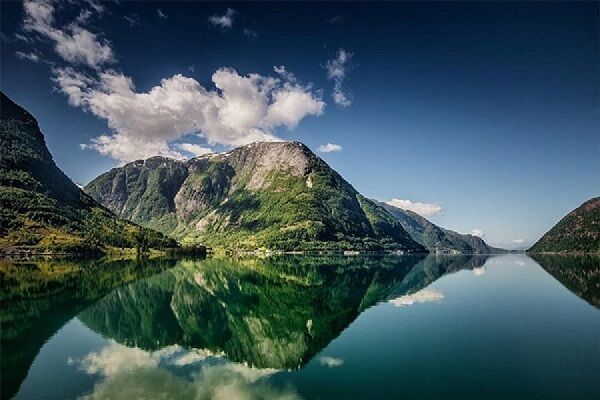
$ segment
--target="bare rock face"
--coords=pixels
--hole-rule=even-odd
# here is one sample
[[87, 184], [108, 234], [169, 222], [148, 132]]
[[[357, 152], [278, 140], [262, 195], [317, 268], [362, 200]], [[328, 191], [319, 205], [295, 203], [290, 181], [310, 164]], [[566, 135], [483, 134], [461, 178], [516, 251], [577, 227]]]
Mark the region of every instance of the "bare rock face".
[[212, 246], [251, 249], [262, 247], [287, 250], [302, 249], [386, 249], [419, 252], [424, 251], [423, 247], [414, 242], [397, 221], [377, 204], [361, 196], [354, 188], [302, 143], [296, 142], [256, 142], [235, 149], [226, 153], [205, 155], [186, 161], [157, 157], [131, 163], [103, 174], [86, 186], [86, 192], [119, 215], [186, 241], [200, 241]]
[[291, 176], [304, 176], [309, 172], [311, 161], [314, 161], [315, 156], [306, 146], [298, 142], [257, 142], [234, 150], [226, 156], [229, 165], [239, 174], [249, 174], [249, 178], [246, 184], [246, 188], [250, 190], [257, 190], [264, 187], [266, 178], [271, 171], [282, 171], [287, 173]]

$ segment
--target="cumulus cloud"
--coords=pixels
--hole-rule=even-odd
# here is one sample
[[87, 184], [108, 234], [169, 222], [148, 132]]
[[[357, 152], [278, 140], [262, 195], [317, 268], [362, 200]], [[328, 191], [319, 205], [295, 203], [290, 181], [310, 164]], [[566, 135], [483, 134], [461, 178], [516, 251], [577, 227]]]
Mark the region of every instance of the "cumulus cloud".
[[337, 144], [327, 143], [328, 144], [321, 145], [319, 146], [318, 151], [324, 153], [337, 152], [342, 150], [342, 146], [341, 146]]
[[281, 126], [292, 130], [306, 116], [322, 114], [325, 106], [319, 95], [306, 86], [280, 78], [266, 77], [256, 74], [240, 75], [233, 69], [221, 68], [212, 75], [212, 80], [217, 90], [206, 89], [197, 81], [179, 74], [162, 80], [160, 84], [145, 92], [137, 92], [131, 78], [114, 71], [100, 72], [98, 81], [70, 68], [56, 69], [55, 80], [59, 89], [68, 96], [70, 105], [82, 107], [106, 121], [115, 133], [100, 135], [84, 146], [124, 162], [155, 155], [182, 157], [169, 143], [191, 133], [197, 133], [211, 145], [217, 144], [236, 146], [260, 140], [277, 140], [274, 131]]
[[[102, 65], [114, 62], [115, 58], [110, 43], [96, 34], [91, 32], [80, 25], [82, 21], [87, 20], [89, 16], [82, 17], [82, 13], [75, 22], [58, 27], [54, 18], [55, 8], [53, 2], [49, 0], [26, 0], [23, 4], [25, 15], [23, 27], [25, 31], [36, 33], [52, 41], [57, 54], [66, 61], [73, 64], [83, 64], [93, 68], [97, 68]], [[87, 2], [93, 10], [99, 12], [104, 8], [94, 2]]]
[[412, 211], [422, 216], [430, 216], [435, 215], [441, 212], [442, 208], [440, 205], [431, 203], [414, 202], [410, 200], [400, 199], [394, 198], [389, 201], [385, 202], [388, 204], [395, 207], [406, 210]]
[[485, 268], [483, 267], [478, 267], [473, 269], [473, 274], [476, 276], [481, 276], [485, 274]]
[[324, 356], [319, 358], [319, 363], [324, 366], [331, 368], [337, 367], [343, 365], [344, 361], [340, 358], [336, 358], [327, 356]]
[[208, 22], [214, 26], [219, 27], [224, 29], [226, 28], [230, 28], [233, 26], [234, 18], [237, 13], [234, 9], [228, 8], [224, 15], [213, 15], [208, 18]]
[[335, 103], [341, 106], [346, 107], [351, 104], [351, 97], [343, 89], [343, 83], [346, 77], [349, 66], [353, 53], [348, 52], [341, 48], [337, 51], [336, 58], [327, 61], [325, 66], [327, 71], [327, 78], [334, 81], [334, 88], [332, 95]]
[[390, 303], [397, 307], [403, 307], [408, 306], [419, 303], [423, 303], [437, 301], [441, 301], [444, 297], [443, 293], [435, 290], [424, 289], [415, 293], [408, 295], [401, 296], [397, 298], [389, 300], [389, 304]]
[[469, 233], [473, 236], [479, 237], [482, 238], [486, 235], [485, 234], [483, 230], [476, 228]]
[[212, 149], [195, 144], [187, 143], [180, 143], [176, 145], [177, 149], [184, 151], [193, 155], [197, 157], [202, 155], [207, 154], [213, 153]]
[[[102, 6], [89, 0], [79, 19], [71, 23], [57, 24], [55, 17], [55, 3], [51, 0], [25, 0], [24, 5], [24, 30], [52, 40], [56, 51], [66, 63], [52, 64], [52, 78], [58, 90], [66, 95], [70, 105], [81, 108], [106, 121], [110, 130], [81, 145], [81, 149], [91, 149], [122, 162], [158, 155], [181, 158], [189, 154], [196, 156], [211, 151], [208, 147], [192, 144], [195, 140], [180, 140], [188, 135], [197, 135], [210, 146], [221, 145], [228, 147], [237, 146], [260, 140], [278, 140], [277, 133], [279, 129], [294, 129], [306, 116], [320, 116], [324, 111], [325, 104], [321, 91], [313, 90], [312, 85], [300, 83], [294, 75], [282, 66], [274, 68], [278, 76], [264, 76], [257, 74], [240, 75], [235, 69], [223, 67], [212, 73], [212, 87], [205, 87], [194, 79], [178, 74], [162, 79], [160, 83], [146, 91], [137, 90], [131, 77], [106, 65], [116, 60], [109, 42], [84, 28], [81, 22], [88, 19], [90, 14], [103, 12]], [[229, 8], [225, 15], [214, 20], [217, 25], [226, 27], [231, 25], [235, 11]], [[34, 60], [40, 56], [33, 53], [23, 53], [18, 56]]]
[[512, 240], [512, 243], [515, 244], [522, 244], [526, 241], [524, 239], [520, 238]]

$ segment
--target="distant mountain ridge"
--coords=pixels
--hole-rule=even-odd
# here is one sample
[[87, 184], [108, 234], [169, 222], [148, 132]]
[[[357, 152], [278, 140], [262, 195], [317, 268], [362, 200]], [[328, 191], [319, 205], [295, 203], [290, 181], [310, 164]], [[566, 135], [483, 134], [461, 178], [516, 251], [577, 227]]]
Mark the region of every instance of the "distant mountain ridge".
[[532, 253], [600, 253], [600, 196], [587, 201], [564, 217], [551, 229], [538, 240], [528, 251]]
[[404, 229], [410, 234], [413, 239], [433, 253], [450, 254], [496, 254], [507, 253], [507, 250], [490, 246], [485, 242], [482, 238], [468, 234], [461, 234], [454, 231], [439, 227], [420, 215], [412, 211], [399, 208], [383, 202], [378, 203], [400, 222]]
[[157, 247], [177, 247], [176, 242], [158, 233], [137, 226], [131, 222], [120, 220], [77, 187], [56, 165], [46, 145], [45, 140], [36, 120], [31, 114], [8, 98], [4, 93], [0, 92], [0, 251], [15, 251], [19, 249], [67, 252], [80, 252], [99, 251], [108, 246], [123, 247], [135, 247], [139, 240], [143, 235], [144, 246]]
[[158, 157], [136, 161], [101, 175], [85, 186], [84, 190], [96, 200], [123, 218], [160, 231], [185, 242], [200, 242], [209, 246], [250, 250], [261, 248], [281, 250], [391, 250], [410, 252], [426, 252], [382, 206], [364, 197], [306, 146], [298, 142], [256, 142], [225, 153], [205, 155], [187, 161]]

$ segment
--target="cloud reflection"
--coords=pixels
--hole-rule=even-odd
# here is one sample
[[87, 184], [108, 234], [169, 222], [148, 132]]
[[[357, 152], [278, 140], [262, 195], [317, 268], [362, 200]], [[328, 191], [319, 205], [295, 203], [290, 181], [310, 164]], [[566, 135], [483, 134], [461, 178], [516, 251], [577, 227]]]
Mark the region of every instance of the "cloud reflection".
[[444, 297], [443, 293], [435, 290], [429, 289], [424, 289], [409, 295], [402, 296], [388, 301], [396, 307], [403, 307], [412, 305], [416, 303], [423, 303], [435, 301], [441, 301]]
[[108, 346], [97, 352], [93, 352], [79, 360], [69, 361], [78, 365], [81, 370], [90, 375], [100, 375], [103, 379], [98, 382], [90, 393], [81, 398], [86, 399], [151, 399], [149, 398], [216, 400], [269, 399], [295, 400], [301, 398], [290, 388], [280, 389], [272, 386], [265, 378], [277, 372], [275, 369], [256, 369], [240, 364], [229, 363], [219, 354], [215, 354], [205, 350], [186, 350], [179, 346], [169, 346], [157, 351], [152, 352], [125, 346], [112, 341]]
[[343, 365], [344, 361], [344, 360], [340, 358], [336, 358], [327, 356], [324, 356], [319, 358], [319, 360], [320, 364], [329, 368], [332, 368], [337, 367]]

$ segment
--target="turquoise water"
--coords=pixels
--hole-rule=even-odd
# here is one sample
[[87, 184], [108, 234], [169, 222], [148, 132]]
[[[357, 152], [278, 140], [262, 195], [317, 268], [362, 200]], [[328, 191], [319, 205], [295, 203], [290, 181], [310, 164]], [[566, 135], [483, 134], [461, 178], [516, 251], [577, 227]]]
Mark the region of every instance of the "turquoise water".
[[498, 256], [355, 256], [295, 256], [230, 260], [162, 260], [143, 263], [47, 262], [42, 264], [4, 265], [2, 311], [2, 394], [4, 398], [31, 399], [155, 399], [402, 399], [600, 399], [600, 263], [593, 257], [538, 257], [537, 261], [523, 255]]

